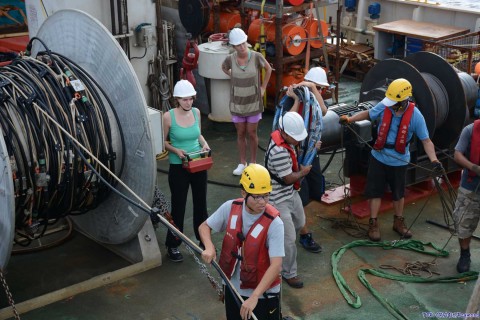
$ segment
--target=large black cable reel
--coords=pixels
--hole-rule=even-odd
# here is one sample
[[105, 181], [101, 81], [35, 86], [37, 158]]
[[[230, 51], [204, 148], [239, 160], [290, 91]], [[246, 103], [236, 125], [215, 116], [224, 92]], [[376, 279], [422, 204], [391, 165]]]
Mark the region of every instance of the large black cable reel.
[[[366, 74], [361, 87], [358, 109], [364, 106], [373, 107], [384, 98], [388, 85], [397, 78], [405, 78], [412, 84], [413, 92], [413, 98], [425, 119], [430, 137], [436, 148], [442, 151], [436, 154], [442, 162], [447, 172], [459, 169], [453, 160], [454, 147], [463, 128], [471, 120], [477, 87], [472, 77], [455, 69], [442, 58], [436, 54], [429, 52], [418, 52], [407, 57], [403, 60], [395, 59], [387, 59], [378, 63]], [[430, 176], [429, 171], [420, 167], [429, 168], [429, 160], [423, 149], [422, 142], [414, 140], [410, 143], [411, 162], [419, 166], [410, 166], [407, 172], [407, 185], [423, 181]], [[365, 168], [368, 161], [370, 148], [364, 144], [361, 146], [350, 143], [353, 147], [347, 148], [348, 168], [348, 173], [360, 173], [358, 168]], [[376, 127], [372, 122], [372, 137], [376, 137]]]

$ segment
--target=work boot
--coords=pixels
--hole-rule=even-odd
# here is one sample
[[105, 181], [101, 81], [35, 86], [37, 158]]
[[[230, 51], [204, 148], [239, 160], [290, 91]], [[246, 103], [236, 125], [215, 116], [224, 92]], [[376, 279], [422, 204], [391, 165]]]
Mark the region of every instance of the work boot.
[[402, 238], [408, 239], [412, 237], [412, 234], [408, 229], [405, 224], [403, 216], [399, 216], [395, 215], [394, 216], [393, 230], [397, 232], [398, 234], [402, 236]]
[[369, 223], [369, 224], [368, 236], [371, 241], [379, 242], [381, 238], [377, 218], [370, 218]]
[[312, 236], [311, 232], [304, 234], [300, 234], [299, 241], [299, 242], [306, 250], [314, 253], [318, 253], [322, 251], [322, 247], [317, 243], [315, 241]]
[[469, 271], [470, 267], [471, 260], [470, 259], [470, 253], [469, 249], [463, 250], [462, 248], [460, 257], [456, 267], [458, 272], [461, 273]]
[[283, 279], [290, 287], [295, 288], [303, 288], [304, 285], [300, 278], [297, 276], [291, 277], [293, 278], [288, 278], [288, 279], [282, 276]]

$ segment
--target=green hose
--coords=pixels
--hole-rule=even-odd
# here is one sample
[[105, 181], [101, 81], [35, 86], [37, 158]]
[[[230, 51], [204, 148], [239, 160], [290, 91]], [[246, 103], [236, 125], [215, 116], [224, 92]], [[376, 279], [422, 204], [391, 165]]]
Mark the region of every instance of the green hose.
[[[362, 304], [360, 298], [357, 293], [350, 288], [343, 277], [338, 270], [338, 264], [341, 258], [346, 251], [351, 248], [363, 246], [370, 247], [380, 247], [385, 250], [398, 249], [409, 250], [437, 257], [446, 257], [450, 253], [437, 247], [431, 242], [425, 243], [415, 240], [384, 241], [380, 242], [374, 242], [367, 240], [356, 240], [342, 247], [334, 252], [331, 257], [332, 271], [335, 280], [339, 289], [349, 305], [355, 308], [360, 308]], [[452, 276], [433, 278], [424, 278], [416, 276], [402, 275], [394, 275], [378, 269], [359, 269], [358, 276], [362, 283], [383, 306], [397, 319], [408, 319], [400, 310], [381, 296], [379, 292], [372, 287], [366, 278], [366, 274], [370, 274], [375, 276], [398, 281], [420, 283], [432, 283], [436, 282], [441, 283], [455, 282], [473, 280], [477, 279], [479, 272], [467, 272]]]

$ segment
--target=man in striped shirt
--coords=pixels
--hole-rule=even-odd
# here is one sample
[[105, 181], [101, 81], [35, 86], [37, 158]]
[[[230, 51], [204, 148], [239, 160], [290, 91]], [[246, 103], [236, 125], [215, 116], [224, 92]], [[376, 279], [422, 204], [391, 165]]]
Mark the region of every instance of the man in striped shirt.
[[279, 121], [279, 129], [274, 131], [271, 135], [271, 141], [265, 156], [265, 166], [268, 170], [272, 179], [272, 191], [270, 195], [270, 201], [280, 213], [280, 217], [284, 224], [284, 232], [285, 256], [282, 265], [282, 277], [292, 288], [303, 288], [303, 283], [297, 273], [297, 263], [296, 259], [297, 253], [296, 242], [296, 235], [305, 223], [305, 215], [301, 199], [298, 190], [300, 185], [301, 179], [307, 175], [311, 170], [311, 166], [299, 166], [297, 159], [295, 148], [307, 135], [302, 117], [297, 112], [287, 112]]

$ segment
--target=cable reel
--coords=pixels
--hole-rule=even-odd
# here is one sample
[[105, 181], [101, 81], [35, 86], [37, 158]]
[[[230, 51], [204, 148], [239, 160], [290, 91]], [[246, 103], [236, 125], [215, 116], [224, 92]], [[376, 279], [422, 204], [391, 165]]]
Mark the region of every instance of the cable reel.
[[[43, 23], [37, 35], [52, 52], [56, 52], [79, 64], [96, 82], [94, 86], [98, 89], [102, 89], [105, 96], [109, 98], [118, 118], [118, 129], [113, 111], [107, 109], [105, 116], [111, 125], [113, 150], [117, 150], [115, 164], [115, 174], [119, 174], [122, 165], [119, 161], [123, 158], [123, 172], [119, 178], [147, 203], [152, 203], [156, 174], [156, 166], [153, 143], [150, 130], [145, 99], [139, 82], [128, 60], [119, 44], [98, 20], [83, 12], [76, 10], [62, 10], [54, 13]], [[72, 216], [75, 227], [96, 241], [108, 244], [121, 244], [135, 238], [149, 217], [127, 203], [116, 194], [112, 194], [94, 209], [82, 215]], [[11, 178], [1, 180], [0, 189], [0, 205], [2, 210], [0, 224], [2, 231], [0, 235], [0, 266], [5, 267], [12, 247], [12, 231], [15, 226], [13, 201], [14, 197], [14, 186]], [[12, 177], [12, 168], [17, 165], [10, 162], [3, 133], [0, 137], [0, 174]], [[33, 57], [45, 49], [40, 42], [35, 41], [31, 51]], [[125, 134], [124, 146], [120, 139], [120, 127]], [[53, 124], [45, 121], [44, 129], [55, 128]], [[125, 192], [123, 187], [119, 187], [120, 192]], [[28, 98], [24, 103], [30, 103]]]
[[[146, 202], [151, 204], [156, 177], [156, 167], [153, 144], [149, 124], [145, 98], [142, 91], [141, 86], [127, 58], [118, 43], [98, 20], [87, 14], [77, 10], [61, 10], [50, 16], [42, 25], [37, 35], [41, 39], [48, 45], [50, 50], [60, 53], [79, 64], [97, 81], [98, 85], [110, 99], [116, 111], [119, 124], [124, 132], [125, 138], [125, 148], [119, 147], [118, 132], [112, 133], [113, 142], [117, 151], [117, 159], [125, 158], [124, 171], [120, 178]], [[147, 217], [128, 205], [120, 198], [115, 195], [111, 195], [107, 202], [103, 202], [95, 209], [86, 214], [73, 217], [74, 224], [94, 239], [100, 242], [111, 244], [120, 244], [126, 242], [135, 237], [146, 221]], [[32, 51], [32, 56], [43, 49], [40, 43], [35, 42]], [[114, 117], [109, 111], [108, 117]]]

